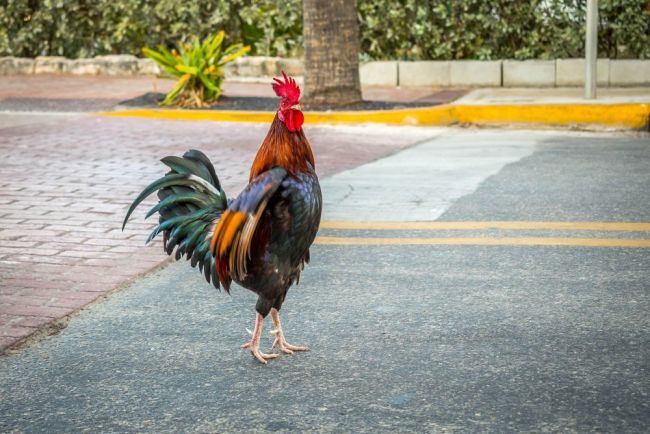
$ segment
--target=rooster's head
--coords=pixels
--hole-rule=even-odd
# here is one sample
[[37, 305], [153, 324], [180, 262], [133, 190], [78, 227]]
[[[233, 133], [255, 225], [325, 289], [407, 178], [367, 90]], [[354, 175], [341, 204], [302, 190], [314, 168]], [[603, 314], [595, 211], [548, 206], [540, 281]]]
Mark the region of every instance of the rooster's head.
[[282, 73], [284, 80], [275, 77], [272, 86], [277, 96], [281, 98], [278, 111], [278, 118], [285, 124], [289, 131], [295, 132], [300, 130], [304, 121], [304, 116], [300, 109], [299, 103], [300, 97], [300, 89], [296, 82], [293, 78], [287, 76], [284, 70]]

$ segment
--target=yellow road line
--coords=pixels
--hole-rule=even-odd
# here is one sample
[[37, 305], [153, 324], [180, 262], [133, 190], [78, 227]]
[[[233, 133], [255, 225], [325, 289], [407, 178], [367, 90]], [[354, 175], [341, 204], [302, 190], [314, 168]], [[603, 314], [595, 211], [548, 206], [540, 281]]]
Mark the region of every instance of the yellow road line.
[[323, 221], [320, 225], [320, 229], [379, 230], [471, 230], [494, 229], [519, 230], [575, 230], [598, 231], [650, 231], [650, 223], [622, 222], [554, 222], [532, 221], [465, 221], [455, 222], [437, 221], [413, 222], [368, 221]]
[[324, 236], [316, 238], [315, 243], [322, 245], [464, 245], [487, 246], [573, 246], [596, 247], [617, 247], [650, 248], [650, 239], [627, 239], [605, 238], [566, 238], [544, 237], [514, 237], [492, 238], [471, 237], [457, 238], [389, 238], [333, 237]]
[[[431, 107], [376, 111], [305, 112], [306, 123], [346, 124], [373, 123], [404, 125], [417, 125], [442, 126], [461, 123], [466, 124], [491, 125], [496, 124], [536, 124], [555, 125], [592, 124], [639, 129], [648, 126], [650, 111], [650, 104], [637, 103], [633, 104], [562, 104], [496, 105], [443, 105]], [[258, 122], [269, 123], [273, 118], [274, 112], [246, 111], [154, 109], [136, 109], [130, 110], [94, 113], [101, 116], [154, 118], [163, 119], [224, 121], [239, 122]]]

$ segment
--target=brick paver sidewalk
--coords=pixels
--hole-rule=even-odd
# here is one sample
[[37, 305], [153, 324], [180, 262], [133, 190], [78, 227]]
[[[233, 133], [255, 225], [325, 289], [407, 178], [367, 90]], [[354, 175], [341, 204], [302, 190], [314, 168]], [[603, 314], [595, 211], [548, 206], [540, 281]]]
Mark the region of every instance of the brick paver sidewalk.
[[[139, 96], [147, 92], [167, 92], [173, 87], [174, 81], [162, 78], [142, 77], [71, 76], [62, 75], [3, 76], [0, 82], [0, 106], [3, 110], [24, 111], [55, 111], [76, 112], [110, 110], [119, 103]], [[465, 94], [467, 90], [457, 89], [409, 88], [401, 89], [390, 87], [365, 87], [362, 92], [365, 100], [409, 102], [418, 101], [433, 104], [449, 102]], [[224, 94], [230, 96], [251, 96], [274, 97], [274, 92], [268, 82], [253, 83], [249, 82], [226, 81], [224, 85]]]
[[[180, 154], [191, 147], [201, 149], [211, 158], [229, 195], [234, 195], [244, 185], [253, 156], [268, 128], [261, 124], [233, 124], [110, 118], [78, 115], [70, 117], [51, 117], [47, 123], [36, 119], [26, 124], [0, 128], [0, 308], [0, 353], [39, 330], [50, 332], [64, 325], [67, 316], [90, 302], [167, 260], [159, 245], [144, 248], [143, 243], [156, 220], [143, 221], [145, 206], [137, 211], [124, 232], [120, 228], [126, 208], [146, 184], [164, 174], [164, 167], [157, 159], [170, 154]], [[411, 128], [309, 126], [307, 120], [306, 130], [315, 148], [320, 175], [325, 176], [383, 156], [432, 135], [431, 130]], [[197, 272], [197, 285], [202, 282]]]

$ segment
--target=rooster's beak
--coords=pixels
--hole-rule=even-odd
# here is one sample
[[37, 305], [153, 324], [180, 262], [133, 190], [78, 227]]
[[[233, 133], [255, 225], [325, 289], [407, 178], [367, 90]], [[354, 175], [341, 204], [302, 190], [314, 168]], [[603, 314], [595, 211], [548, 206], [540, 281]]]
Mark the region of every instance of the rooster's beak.
[[296, 110], [301, 110], [301, 108], [300, 104], [296, 104], [292, 106], [289, 108]]

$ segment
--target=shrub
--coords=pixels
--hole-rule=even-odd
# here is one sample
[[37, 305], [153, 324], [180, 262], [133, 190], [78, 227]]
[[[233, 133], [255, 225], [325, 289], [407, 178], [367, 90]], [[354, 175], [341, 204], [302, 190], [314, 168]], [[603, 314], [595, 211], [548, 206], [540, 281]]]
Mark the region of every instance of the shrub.
[[222, 67], [226, 64], [250, 51], [250, 47], [240, 43], [231, 45], [222, 51], [222, 45], [225, 33], [221, 31], [216, 34], [201, 41], [196, 36], [191, 43], [180, 43], [177, 49], [168, 50], [164, 45], [158, 45], [158, 51], [144, 47], [143, 54], [156, 62], [169, 74], [174, 77], [178, 77], [178, 81], [162, 102], [163, 106], [173, 104], [183, 107], [205, 107], [216, 101], [221, 96], [221, 87], [224, 76]]
[[201, 39], [213, 34], [216, 29], [223, 29], [226, 33], [225, 43], [241, 42], [251, 46], [251, 54], [262, 55], [299, 56], [302, 52], [302, 21], [301, 4], [298, 0], [70, 0], [0, 0], [0, 56], [34, 57], [41, 55], [59, 55], [73, 58], [109, 54], [139, 54], [141, 47], [150, 47], [181, 40], [188, 35], [196, 35]]
[[[179, 40], [185, 35], [208, 36], [221, 27], [232, 39], [251, 46], [251, 55], [300, 56], [302, 52], [302, 13], [300, 0], [105, 0], [0, 0], [0, 54], [17, 56], [58, 55], [81, 57], [115, 53], [138, 53], [139, 48]], [[362, 59], [442, 60], [514, 58], [519, 59], [580, 57], [584, 55], [585, 0], [358, 0]], [[614, 58], [650, 58], [650, 16], [646, 9], [649, 0], [600, 0], [599, 56]]]
[[[361, 54], [367, 59], [441, 60], [460, 59], [520, 59], [584, 57], [586, 0], [362, 0], [357, 2], [361, 21]], [[650, 15], [647, 11], [648, 0], [600, 0], [599, 5], [599, 56], [613, 58], [650, 58]]]

